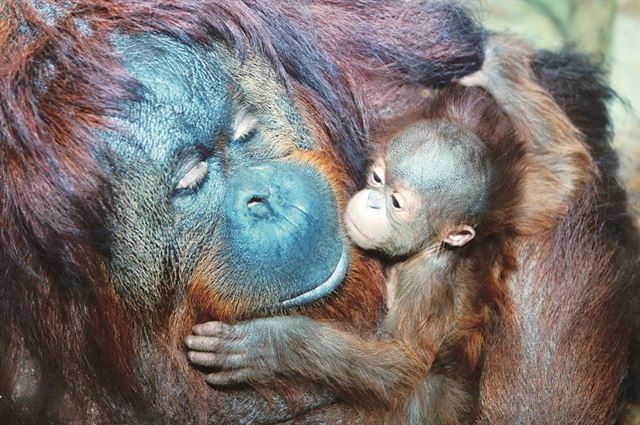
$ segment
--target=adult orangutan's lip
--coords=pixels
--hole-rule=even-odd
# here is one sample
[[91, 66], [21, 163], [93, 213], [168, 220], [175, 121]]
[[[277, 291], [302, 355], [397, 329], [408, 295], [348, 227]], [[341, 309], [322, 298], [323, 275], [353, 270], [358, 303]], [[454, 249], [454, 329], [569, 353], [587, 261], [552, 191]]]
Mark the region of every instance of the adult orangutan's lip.
[[331, 276], [325, 281], [311, 290], [279, 303], [277, 307], [286, 308], [290, 308], [304, 305], [310, 303], [326, 296], [333, 292], [341, 283], [346, 275], [348, 269], [349, 261], [348, 249], [346, 244], [343, 244], [341, 256]]

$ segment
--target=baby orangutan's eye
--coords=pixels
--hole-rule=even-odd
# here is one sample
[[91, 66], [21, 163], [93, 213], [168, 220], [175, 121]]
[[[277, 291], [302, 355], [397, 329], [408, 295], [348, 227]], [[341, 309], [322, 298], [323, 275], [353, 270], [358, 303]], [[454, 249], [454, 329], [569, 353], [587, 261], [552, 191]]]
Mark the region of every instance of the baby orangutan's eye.
[[397, 210], [402, 210], [404, 203], [402, 196], [397, 193], [395, 193], [391, 195], [391, 200], [393, 208]]
[[382, 187], [384, 184], [383, 178], [381, 177], [379, 173], [374, 170], [372, 170], [369, 180], [370, 184], [375, 187]]

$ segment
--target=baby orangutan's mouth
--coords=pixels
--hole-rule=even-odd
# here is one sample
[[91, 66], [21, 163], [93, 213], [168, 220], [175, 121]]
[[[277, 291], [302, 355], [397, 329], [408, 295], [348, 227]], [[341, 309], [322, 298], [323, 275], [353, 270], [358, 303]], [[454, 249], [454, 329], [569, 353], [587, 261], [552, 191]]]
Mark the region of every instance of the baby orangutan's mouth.
[[353, 233], [358, 237], [363, 239], [367, 239], [366, 238], [350, 217], [346, 216], [345, 219], [345, 223], [348, 230], [348, 231]]
[[334, 292], [337, 287], [341, 284], [345, 277], [348, 269], [349, 261], [348, 248], [346, 242], [343, 246], [341, 255], [335, 268], [331, 275], [323, 282], [318, 285], [314, 288], [298, 295], [280, 302], [276, 307], [283, 309], [291, 308], [305, 305], [327, 296]]
[[354, 244], [364, 249], [370, 250], [375, 248], [374, 244], [370, 240], [358, 227], [355, 223], [349, 216], [345, 216], [345, 223], [347, 230], [348, 237], [352, 240]]

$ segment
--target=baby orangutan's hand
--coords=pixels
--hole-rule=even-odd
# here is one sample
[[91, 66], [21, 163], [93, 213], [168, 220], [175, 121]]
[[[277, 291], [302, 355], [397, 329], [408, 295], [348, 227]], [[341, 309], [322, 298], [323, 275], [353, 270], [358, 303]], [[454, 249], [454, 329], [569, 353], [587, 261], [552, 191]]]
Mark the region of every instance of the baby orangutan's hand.
[[482, 68], [478, 71], [457, 80], [460, 85], [471, 87], [482, 87], [493, 93], [500, 93], [506, 83], [522, 85], [535, 78], [531, 70], [529, 62], [535, 54], [534, 50], [524, 42], [507, 34], [489, 34], [485, 41], [485, 50]]
[[192, 327], [195, 334], [184, 338], [185, 345], [191, 350], [187, 353], [189, 361], [196, 365], [212, 368], [216, 371], [207, 375], [206, 381], [213, 385], [232, 385], [244, 383], [265, 383], [274, 380], [278, 370], [277, 345], [286, 344], [286, 327], [292, 324], [286, 322], [284, 318], [267, 318], [231, 325], [220, 322], [209, 322]]

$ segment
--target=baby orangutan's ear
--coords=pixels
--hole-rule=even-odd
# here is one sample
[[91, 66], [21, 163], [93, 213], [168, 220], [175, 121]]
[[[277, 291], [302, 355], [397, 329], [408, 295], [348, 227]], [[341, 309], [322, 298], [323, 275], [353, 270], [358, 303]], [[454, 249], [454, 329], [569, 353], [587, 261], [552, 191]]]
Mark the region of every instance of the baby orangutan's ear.
[[448, 234], [444, 241], [447, 245], [459, 247], [463, 246], [473, 239], [476, 233], [473, 227], [463, 224], [454, 227]]

